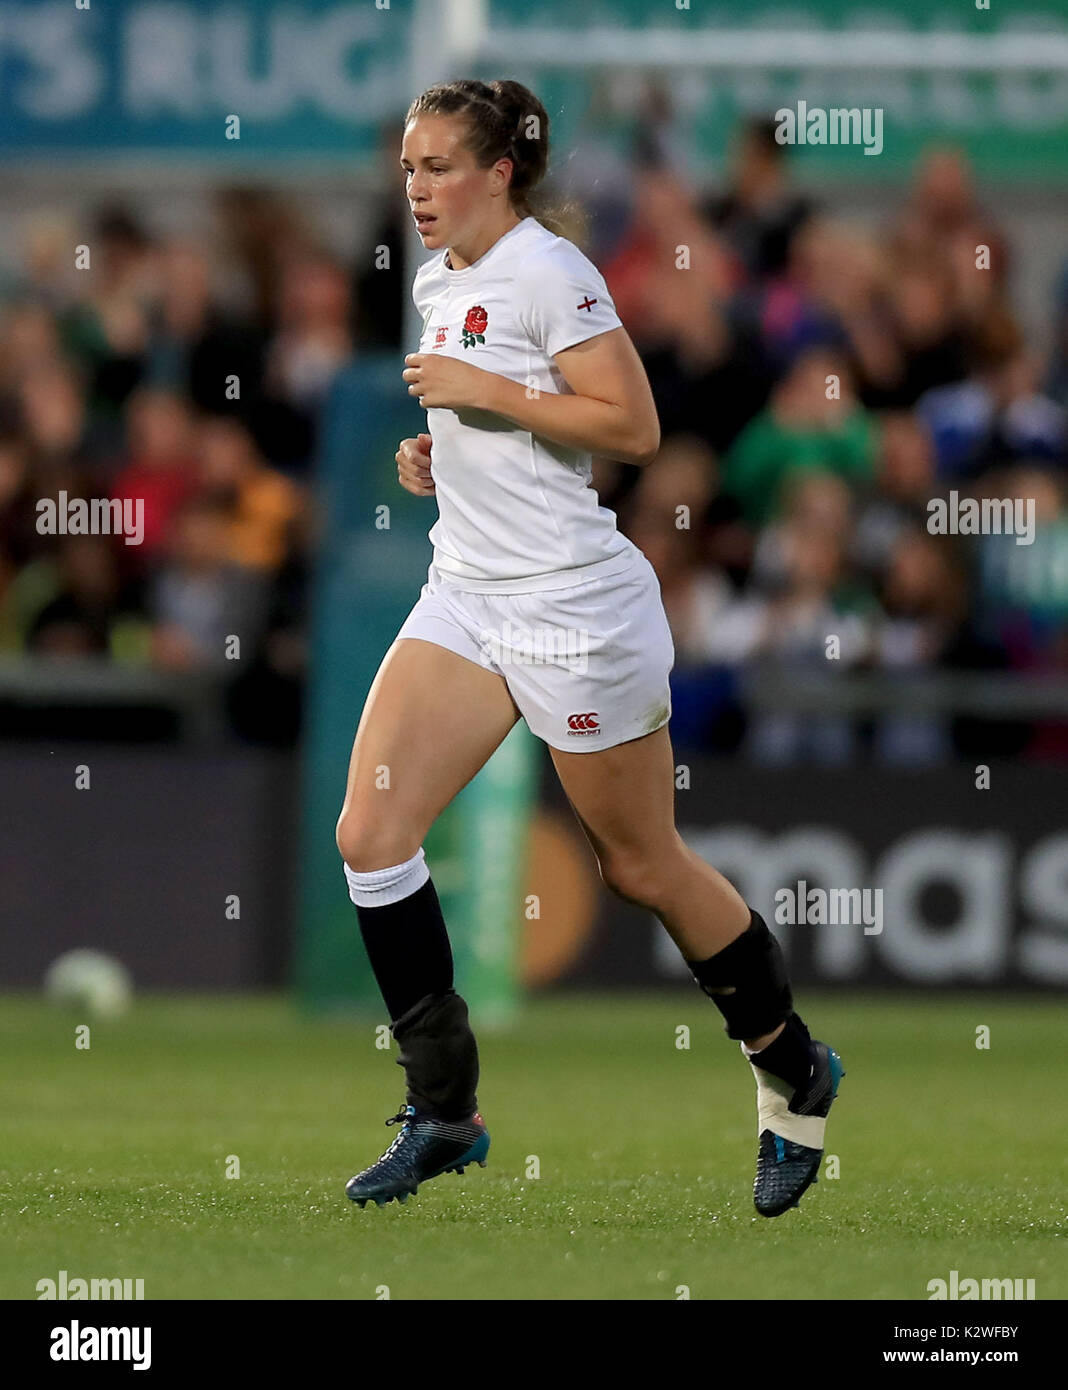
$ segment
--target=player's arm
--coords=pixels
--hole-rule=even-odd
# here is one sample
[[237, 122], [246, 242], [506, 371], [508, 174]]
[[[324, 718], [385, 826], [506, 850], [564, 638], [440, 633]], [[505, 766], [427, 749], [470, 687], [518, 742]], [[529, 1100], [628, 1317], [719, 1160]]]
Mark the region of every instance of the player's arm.
[[414, 353], [406, 357], [404, 379], [425, 408], [478, 408], [500, 415], [524, 429], [569, 448], [643, 466], [654, 459], [660, 443], [659, 422], [645, 370], [625, 328], [617, 327], [554, 354], [553, 359], [574, 395], [542, 392], [453, 358]]
[[660, 430], [655, 405], [643, 365], [626, 330], [621, 326], [557, 353], [553, 359], [574, 395], [534, 391], [510, 379], [490, 374], [485, 408], [540, 436], [570, 448], [645, 467], [654, 459], [660, 444]]

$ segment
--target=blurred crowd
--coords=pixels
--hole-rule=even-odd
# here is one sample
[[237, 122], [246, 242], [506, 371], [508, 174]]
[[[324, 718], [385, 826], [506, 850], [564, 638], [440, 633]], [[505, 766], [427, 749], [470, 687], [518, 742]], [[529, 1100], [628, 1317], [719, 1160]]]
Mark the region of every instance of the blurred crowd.
[[[901, 683], [933, 670], [1068, 673], [1068, 517], [1068, 278], [1051, 288], [1052, 350], [1042, 359], [1033, 351], [1013, 305], [1011, 244], [954, 151], [932, 150], [917, 169], [893, 219], [875, 230], [832, 215], [792, 186], [789, 156], [766, 121], [740, 129], [724, 186], [702, 198], [647, 134], [635, 146], [626, 205], [602, 182], [585, 199], [587, 242], [646, 365], [663, 425], [661, 457], [645, 471], [597, 460], [595, 485], [657, 570], [676, 645], [673, 734], [679, 747], [746, 752], [762, 761], [848, 761], [863, 750], [892, 763], [929, 763], [953, 753], [1065, 756], [1066, 724], [887, 711], [860, 720], [832, 712], [803, 717], [747, 703], [744, 674], [760, 670], [788, 685], [792, 674], [876, 670]], [[329, 255], [290, 199], [237, 188], [217, 195], [212, 244], [154, 237], [127, 207], [101, 207], [90, 237], [91, 265], [74, 265], [70, 229], [43, 218], [31, 224], [18, 270], [0, 284], [0, 656], [95, 657], [157, 671], [213, 671], [226, 680], [232, 726], [250, 739], [287, 743], [297, 738], [306, 665], [307, 581], [316, 535], [310, 502], [324, 402], [338, 372], [361, 351], [402, 350], [404, 199], [388, 199], [372, 241], [396, 252], [389, 275]], [[1035, 543], [1020, 547], [1012, 536], [931, 535], [928, 502], [950, 494], [1032, 501]], [[63, 494], [74, 498], [144, 499], [144, 538], [40, 534], [36, 502]]]
[[[845, 762], [863, 753], [896, 765], [931, 763], [952, 754], [1068, 756], [1068, 723], [909, 711], [907, 681], [942, 671], [962, 681], [980, 670], [1068, 676], [1068, 516], [1065, 509], [1068, 418], [1068, 279], [1051, 294], [1052, 352], [1043, 360], [1029, 344], [1013, 305], [1011, 249], [1004, 230], [979, 198], [965, 161], [952, 150], [931, 150], [917, 169], [895, 216], [875, 231], [826, 212], [791, 186], [788, 150], [775, 140], [773, 122], [756, 120], [740, 131], [726, 188], [703, 202], [649, 141], [635, 171], [633, 217], [597, 254], [609, 288], [647, 367], [660, 413], [663, 443], [657, 462], [645, 471], [601, 463], [596, 480], [605, 500], [657, 570], [676, 642], [673, 735], [676, 745], [745, 752], [764, 762]], [[746, 673], [760, 675], [764, 690], [837, 677], [844, 670], [882, 673], [901, 693], [900, 706], [854, 718], [832, 712], [799, 715], [746, 701]], [[930, 502], [1001, 498], [1033, 507], [1033, 544], [1009, 535], [932, 534]]]
[[[328, 256], [297, 211], [275, 195], [232, 189], [216, 199], [217, 236], [211, 244], [153, 237], [128, 207], [101, 206], [77, 264], [73, 229], [44, 217], [31, 223], [19, 270], [0, 289], [0, 656], [94, 657], [162, 672], [214, 672], [226, 686], [232, 726], [252, 739], [287, 744], [297, 737], [304, 674], [307, 578], [315, 532], [309, 499], [322, 411], [336, 373], [352, 358], [357, 331], [351, 271]], [[143, 505], [143, 536], [133, 545], [121, 535], [41, 534], [37, 503], [65, 498], [112, 499]]]

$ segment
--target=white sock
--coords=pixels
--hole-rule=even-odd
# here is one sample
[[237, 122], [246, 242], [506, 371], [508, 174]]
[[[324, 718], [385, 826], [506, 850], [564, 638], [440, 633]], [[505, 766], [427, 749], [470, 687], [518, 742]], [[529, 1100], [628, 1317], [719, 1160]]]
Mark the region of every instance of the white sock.
[[421, 846], [416, 854], [403, 864], [369, 872], [355, 872], [344, 862], [344, 870], [349, 889], [349, 896], [357, 907], [373, 907], [387, 905], [404, 899], [414, 893], [426, 883], [431, 874], [425, 860], [424, 850]]

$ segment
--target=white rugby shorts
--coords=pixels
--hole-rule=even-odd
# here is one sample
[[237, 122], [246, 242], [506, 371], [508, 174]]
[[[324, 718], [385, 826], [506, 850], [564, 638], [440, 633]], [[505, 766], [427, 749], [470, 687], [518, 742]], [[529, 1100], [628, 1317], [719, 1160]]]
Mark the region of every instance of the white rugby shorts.
[[398, 633], [398, 639], [415, 638], [435, 643], [502, 676], [519, 710], [533, 733], [552, 747], [568, 752], [595, 752], [649, 734], [669, 722], [671, 711], [669, 677], [674, 661], [674, 647], [655, 572], [643, 553], [636, 550], [626, 570], [609, 576], [590, 579], [569, 588], [523, 593], [484, 593], [464, 590], [447, 581], [432, 563], [419, 598]]

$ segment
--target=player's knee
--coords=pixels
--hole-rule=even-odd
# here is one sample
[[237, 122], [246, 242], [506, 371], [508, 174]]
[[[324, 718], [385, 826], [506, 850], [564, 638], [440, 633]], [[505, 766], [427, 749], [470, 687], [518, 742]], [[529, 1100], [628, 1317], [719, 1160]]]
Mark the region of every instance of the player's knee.
[[335, 836], [337, 847], [345, 863], [356, 873], [369, 872], [406, 863], [419, 850], [420, 838], [395, 826], [377, 824], [354, 812], [346, 811], [338, 820]]
[[654, 910], [663, 904], [666, 887], [664, 866], [651, 858], [647, 858], [631, 853], [606, 852], [599, 859], [601, 877], [607, 887], [617, 896], [630, 903]]

